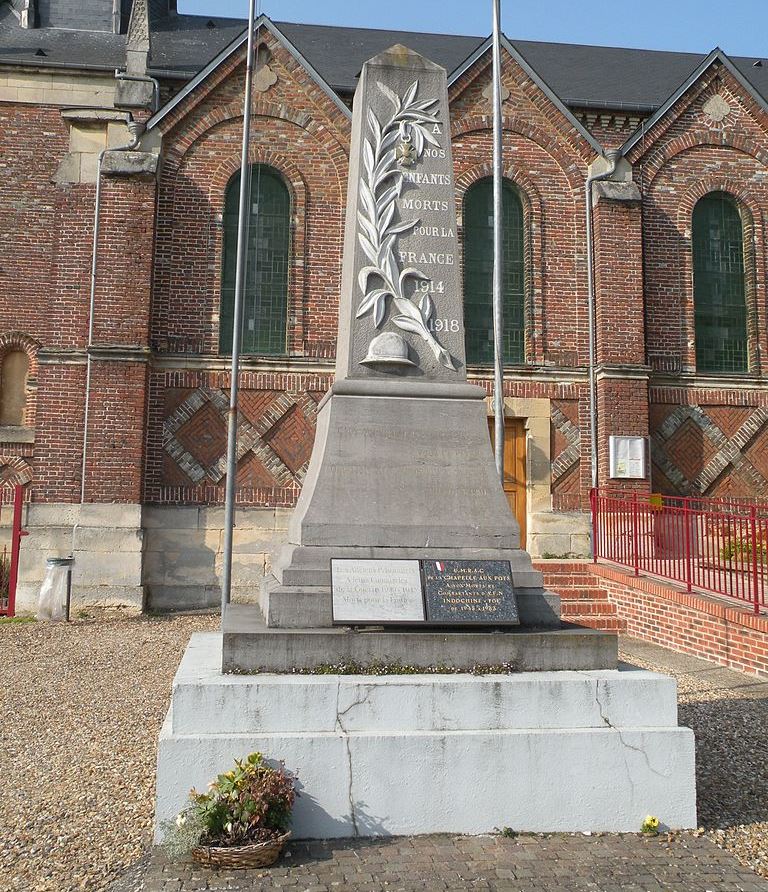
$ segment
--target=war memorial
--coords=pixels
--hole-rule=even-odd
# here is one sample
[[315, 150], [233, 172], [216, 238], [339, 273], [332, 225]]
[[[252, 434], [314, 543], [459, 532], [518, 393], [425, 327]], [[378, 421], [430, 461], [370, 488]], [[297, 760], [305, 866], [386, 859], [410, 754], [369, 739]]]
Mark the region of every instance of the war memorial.
[[[507, 825], [519, 831], [636, 831], [645, 814], [656, 814], [666, 828], [696, 827], [693, 733], [677, 724], [676, 683], [669, 677], [617, 665], [617, 635], [562, 623], [557, 595], [547, 592], [520, 543], [518, 528], [499, 483], [489, 443], [484, 390], [467, 383], [445, 70], [406, 48], [397, 45], [365, 63], [355, 96], [335, 382], [321, 406], [309, 472], [290, 523], [287, 543], [273, 555], [270, 576], [253, 582], [260, 592], [259, 604], [230, 604], [222, 619], [222, 633], [193, 635], [174, 682], [172, 701], [158, 744], [157, 821], [175, 815], [192, 785], [201, 787], [235, 758], [257, 749], [298, 775], [300, 795], [295, 808], [294, 833], [298, 838], [433, 833], [481, 833]], [[339, 665], [357, 667], [357, 674], [334, 673]]]

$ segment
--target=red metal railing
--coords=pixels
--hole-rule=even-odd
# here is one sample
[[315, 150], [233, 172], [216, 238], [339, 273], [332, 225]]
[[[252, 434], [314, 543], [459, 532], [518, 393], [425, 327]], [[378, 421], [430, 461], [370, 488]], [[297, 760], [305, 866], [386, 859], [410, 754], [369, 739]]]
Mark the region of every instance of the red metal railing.
[[20, 549], [22, 537], [28, 534], [22, 527], [22, 513], [25, 496], [24, 486], [18, 485], [11, 490], [3, 488], [0, 492], [0, 505], [13, 504], [13, 514], [10, 555], [5, 545], [0, 558], [0, 615], [14, 616]]
[[636, 576], [642, 571], [686, 586], [687, 590], [700, 589], [750, 602], [756, 614], [768, 605], [766, 591], [768, 580], [768, 505], [747, 503], [743, 500], [672, 497], [599, 488], [591, 491], [593, 559], [601, 558], [633, 569]]

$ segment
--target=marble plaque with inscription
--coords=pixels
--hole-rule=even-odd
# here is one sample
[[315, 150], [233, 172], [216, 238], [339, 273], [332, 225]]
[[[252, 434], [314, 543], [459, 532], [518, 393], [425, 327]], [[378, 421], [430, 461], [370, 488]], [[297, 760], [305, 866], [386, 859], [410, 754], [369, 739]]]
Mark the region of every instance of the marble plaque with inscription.
[[509, 561], [479, 560], [458, 561], [450, 560], [442, 561], [426, 560], [422, 562], [427, 623], [502, 625], [520, 625]]
[[415, 560], [374, 560], [332, 559], [331, 564], [333, 622], [338, 623], [363, 624], [423, 622], [425, 618], [419, 562]]

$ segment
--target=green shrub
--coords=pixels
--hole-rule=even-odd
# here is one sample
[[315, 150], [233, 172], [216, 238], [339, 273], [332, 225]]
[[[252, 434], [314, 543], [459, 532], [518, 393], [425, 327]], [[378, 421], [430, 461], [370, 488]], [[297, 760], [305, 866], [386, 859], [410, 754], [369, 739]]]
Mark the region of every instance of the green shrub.
[[[751, 538], [735, 538], [728, 541], [720, 550], [720, 556], [721, 560], [726, 561], [735, 559], [744, 562], [751, 560], [753, 547]], [[768, 545], [763, 541], [758, 541], [756, 551], [757, 556], [759, 561], [764, 562], [768, 556]]]

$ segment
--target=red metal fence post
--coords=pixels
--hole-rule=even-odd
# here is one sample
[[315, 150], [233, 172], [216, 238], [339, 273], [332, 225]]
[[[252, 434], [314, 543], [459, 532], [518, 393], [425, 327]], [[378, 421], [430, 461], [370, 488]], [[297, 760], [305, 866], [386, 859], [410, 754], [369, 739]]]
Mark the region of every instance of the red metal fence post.
[[597, 516], [599, 501], [599, 497], [597, 488], [591, 488], [590, 493], [591, 521], [592, 521], [592, 559], [595, 564], [598, 558], [598, 521]]
[[7, 613], [9, 617], [15, 616], [15, 603], [18, 574], [19, 555], [22, 536], [28, 535], [27, 531], [22, 530], [22, 518], [24, 489], [22, 485], [16, 485], [14, 489], [14, 504], [11, 549], [11, 557], [9, 583], [8, 608]]
[[756, 527], [756, 507], [752, 506], [750, 510], [750, 535], [752, 554], [752, 568], [753, 590], [754, 612], [758, 616], [760, 606], [759, 599], [758, 553], [757, 555], [758, 545]]
[[691, 515], [689, 498], [684, 498], [683, 518], [684, 526], [685, 550], [686, 574], [686, 583], [688, 592], [692, 592], [692, 555], [690, 529]]
[[639, 577], [639, 542], [638, 519], [638, 500], [636, 492], [634, 492], [632, 503], [632, 525], [633, 547], [634, 575]]

